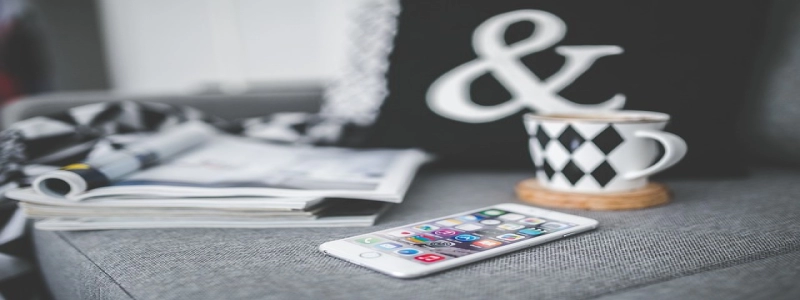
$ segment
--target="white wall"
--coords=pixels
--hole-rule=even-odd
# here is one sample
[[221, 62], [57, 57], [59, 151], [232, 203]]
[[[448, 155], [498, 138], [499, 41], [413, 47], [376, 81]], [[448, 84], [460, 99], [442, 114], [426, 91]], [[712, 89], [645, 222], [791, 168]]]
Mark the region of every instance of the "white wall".
[[207, 83], [221, 82], [233, 87], [249, 81], [287, 81], [291, 80], [324, 81], [335, 76], [344, 60], [345, 38], [348, 30], [350, 13], [362, 0], [101, 0], [100, 5], [113, 88], [119, 92], [179, 92], [196, 89]]

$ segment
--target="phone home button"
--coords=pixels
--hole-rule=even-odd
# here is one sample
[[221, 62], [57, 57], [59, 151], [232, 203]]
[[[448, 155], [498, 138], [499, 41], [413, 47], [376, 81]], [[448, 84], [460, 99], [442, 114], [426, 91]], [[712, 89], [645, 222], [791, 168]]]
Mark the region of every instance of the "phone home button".
[[376, 258], [381, 256], [381, 253], [375, 252], [363, 252], [365, 253], [361, 253], [359, 256], [363, 258]]

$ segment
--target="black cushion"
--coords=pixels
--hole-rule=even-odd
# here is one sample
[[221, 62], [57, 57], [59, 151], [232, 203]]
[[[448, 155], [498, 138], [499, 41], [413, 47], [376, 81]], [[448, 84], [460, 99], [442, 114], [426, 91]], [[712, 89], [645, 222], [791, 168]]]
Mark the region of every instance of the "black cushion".
[[[668, 172], [693, 175], [732, 174], [741, 171], [734, 141], [734, 123], [745, 90], [754, 50], [760, 35], [766, 1], [611, 0], [603, 1], [560, 0], [496, 1], [458, 1], [402, 1], [387, 77], [389, 93], [367, 140], [367, 146], [422, 147], [439, 155], [441, 164], [475, 167], [503, 167], [532, 168], [521, 115], [531, 111], [547, 112], [560, 109], [547, 104], [556, 96], [576, 104], [598, 104], [622, 94], [625, 98], [623, 109], [660, 111], [671, 114], [673, 118], [667, 130], [682, 136], [690, 146], [686, 159]], [[473, 32], [482, 24], [486, 25], [504, 14], [525, 10], [553, 16], [537, 25], [522, 18], [508, 26], [496, 47], [505, 52], [558, 30], [559, 25], [551, 22], [553, 17], [563, 21], [566, 32], [562, 39], [546, 44], [543, 50], [522, 51], [508, 57], [525, 65], [518, 72], [535, 74], [535, 80], [527, 80], [525, 87], [509, 87], [502, 77], [521, 78], [506, 67], [490, 71], [484, 66], [477, 66], [479, 75], [474, 79], [452, 79], [459, 87], [468, 92], [470, 100], [486, 109], [522, 97], [526, 105], [511, 104], [519, 109], [494, 120], [466, 120], [432, 111], [428, 102], [432, 101], [431, 85], [447, 73], [463, 73], [466, 65], [489, 60], [487, 53], [475, 54]], [[588, 51], [607, 51], [593, 62], [581, 64], [588, 68], [569, 77], [563, 88], [542, 87], [565, 66], [565, 51], [588, 49], [563, 46], [608, 46]], [[544, 92], [544, 97], [527, 95], [537, 89]], [[443, 110], [455, 110], [448, 101]]]

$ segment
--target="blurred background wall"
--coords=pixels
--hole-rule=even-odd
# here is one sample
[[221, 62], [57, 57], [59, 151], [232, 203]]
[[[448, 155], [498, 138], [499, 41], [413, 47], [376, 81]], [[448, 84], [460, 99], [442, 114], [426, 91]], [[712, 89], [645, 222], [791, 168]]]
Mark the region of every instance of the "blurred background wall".
[[351, 11], [365, 0], [74, 0], [66, 1], [30, 0], [32, 10], [43, 30], [43, 38], [51, 71], [53, 90], [111, 89], [115, 91], [143, 93], [182, 92], [213, 88], [236, 91], [246, 83], [301, 81], [323, 82], [332, 79], [341, 67], [345, 57], [346, 38]]
[[50, 88], [54, 90], [83, 90], [106, 89], [110, 87], [104, 42], [101, 35], [102, 28], [99, 23], [99, 17], [94, 0], [55, 1], [49, 0], [27, 0], [26, 11], [23, 15], [23, 21], [30, 21], [38, 34], [38, 40], [47, 70]]

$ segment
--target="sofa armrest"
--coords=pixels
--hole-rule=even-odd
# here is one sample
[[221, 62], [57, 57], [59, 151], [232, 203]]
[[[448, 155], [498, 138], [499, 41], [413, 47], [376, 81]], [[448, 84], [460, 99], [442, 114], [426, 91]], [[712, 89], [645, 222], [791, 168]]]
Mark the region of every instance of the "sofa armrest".
[[321, 103], [323, 88], [319, 85], [283, 85], [260, 90], [258, 92], [241, 94], [168, 94], [160, 95], [124, 94], [105, 91], [79, 92], [61, 92], [25, 97], [3, 108], [1, 116], [2, 127], [6, 128], [15, 122], [36, 116], [51, 114], [81, 105], [103, 102], [126, 101], [158, 102], [179, 105], [191, 106], [216, 116], [227, 119], [235, 119], [262, 116], [277, 112], [318, 112]]

